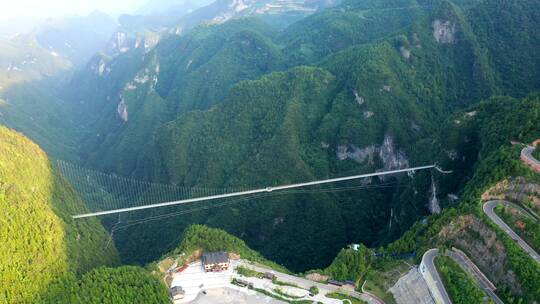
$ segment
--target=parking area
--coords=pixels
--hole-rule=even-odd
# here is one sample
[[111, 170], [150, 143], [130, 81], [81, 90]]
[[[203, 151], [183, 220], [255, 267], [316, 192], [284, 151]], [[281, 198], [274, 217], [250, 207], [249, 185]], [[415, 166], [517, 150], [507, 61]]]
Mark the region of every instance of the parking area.
[[420, 273], [417, 267], [414, 267], [405, 275], [398, 280], [394, 286], [390, 288], [390, 290], [394, 296], [397, 304], [406, 304], [410, 303], [427, 304], [433, 304], [435, 303], [429, 291], [429, 289], [424, 279]]
[[[208, 303], [217, 304], [241, 303], [250, 304], [267, 303], [271, 304], [286, 303], [258, 292], [254, 289], [263, 289], [277, 296], [283, 296], [276, 293], [276, 290], [284, 294], [291, 296], [291, 299], [308, 299], [317, 302], [327, 304], [337, 304], [342, 303], [342, 301], [325, 297], [327, 290], [322, 289], [320, 293], [315, 295], [309, 295], [309, 291], [303, 288], [293, 286], [279, 285], [274, 284], [271, 280], [259, 278], [241, 276], [233, 270], [239, 265], [246, 266], [240, 261], [231, 261], [231, 266], [228, 270], [221, 272], [205, 272], [200, 261], [189, 265], [183, 272], [174, 273], [171, 287], [180, 286], [184, 291], [184, 298], [175, 302], [176, 304], [191, 303], [204, 304]], [[253, 289], [238, 286], [231, 284], [233, 278], [243, 281], [251, 285]], [[290, 283], [296, 285], [297, 282], [281, 278]], [[296, 281], [303, 279], [286, 275], [287, 277], [296, 278]], [[313, 282], [305, 286], [309, 287], [317, 283]]]
[[202, 294], [198, 297], [191, 303], [200, 304], [256, 304], [260, 303], [271, 304], [279, 304], [286, 303], [267, 296], [265, 296], [255, 291], [247, 290], [240, 290], [227, 287], [225, 288], [219, 288], [207, 290], [206, 294]]
[[173, 280], [170, 287], [179, 286], [185, 291], [184, 299], [177, 303], [188, 303], [196, 299], [198, 294], [204, 290], [220, 288], [229, 286], [233, 275], [233, 267], [230, 267], [227, 271], [214, 273], [206, 273], [203, 269], [200, 261], [190, 265], [183, 272], [174, 274]]

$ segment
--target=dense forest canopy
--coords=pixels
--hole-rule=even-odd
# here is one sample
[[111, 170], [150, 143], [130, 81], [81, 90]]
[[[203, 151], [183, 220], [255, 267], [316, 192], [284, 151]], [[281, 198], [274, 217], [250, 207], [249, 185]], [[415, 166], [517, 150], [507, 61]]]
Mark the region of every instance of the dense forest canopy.
[[70, 217], [73, 213], [87, 210], [83, 203], [67, 182], [56, 171], [43, 151], [36, 145], [22, 135], [4, 127], [0, 127], [0, 203], [1, 218], [0, 233], [2, 237], [0, 255], [0, 267], [2, 282], [0, 286], [0, 300], [10, 303], [26, 303], [37, 297], [47, 290], [48, 286], [59, 280], [72, 274], [81, 274], [101, 265], [117, 265], [118, 258], [114, 244], [106, 248], [108, 235], [96, 218], [84, 223], [75, 221]]
[[[201, 250], [230, 250], [247, 259], [287, 272], [305, 272], [311, 269], [338, 280], [375, 281], [404, 256], [413, 261], [431, 247], [455, 245], [458, 241], [439, 237], [466, 216], [482, 221], [504, 253], [504, 266], [515, 281], [501, 283], [498, 292], [507, 303], [531, 303], [540, 298], [540, 269], [520, 247], [486, 218], [480, 205], [486, 191], [498, 183], [520, 177], [538, 184], [538, 176], [519, 161], [520, 145], [540, 138], [540, 56], [536, 55], [540, 40], [540, 0], [346, 0], [301, 2], [311, 8], [300, 14], [280, 13], [264, 15], [255, 12], [268, 1], [244, 2], [257, 5], [236, 11], [237, 2], [218, 1], [177, 18], [170, 15], [124, 16], [106, 47], [76, 69], [69, 63], [80, 57], [56, 53], [57, 41], [38, 39], [29, 34], [7, 42], [0, 40], [0, 125], [0, 301], [28, 303], [35, 299], [48, 303], [159, 303], [168, 301], [167, 292], [152, 263], [165, 256], [190, 255]], [[452, 172], [448, 174], [432, 170], [305, 189], [301, 191], [156, 209], [76, 221], [71, 215], [108, 207], [99, 203], [116, 199], [127, 207], [145, 201], [156, 203], [177, 199], [153, 188], [212, 189], [248, 189], [431, 164]], [[477, 302], [484, 295], [450, 260], [437, 261], [454, 302]], [[60, 159], [86, 171], [76, 176], [60, 173], [54, 162]], [[122, 194], [128, 179], [138, 186], [139, 197]], [[109, 176], [126, 183], [112, 183], [92, 176]], [[360, 244], [358, 250], [344, 249], [351, 243]], [[540, 147], [532, 155], [540, 160]], [[46, 40], [54, 46], [39, 45]]]

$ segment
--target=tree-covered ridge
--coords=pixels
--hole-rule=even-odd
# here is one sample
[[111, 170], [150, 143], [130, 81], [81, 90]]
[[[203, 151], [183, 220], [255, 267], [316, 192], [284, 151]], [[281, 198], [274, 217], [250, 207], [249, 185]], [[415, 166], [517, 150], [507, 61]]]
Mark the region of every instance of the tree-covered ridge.
[[[453, 302], [457, 304], [478, 303], [484, 302], [485, 292], [479, 287], [471, 276], [461, 269], [458, 264], [447, 256], [440, 256], [436, 258], [435, 263], [444, 283], [444, 287], [447, 291]], [[493, 303], [491, 300], [486, 303]]]
[[528, 56], [540, 42], [540, 34], [537, 30], [540, 17], [540, 2], [536, 0], [517, 0], [513, 1], [495, 0], [493, 1], [484, 1], [484, 5], [480, 5], [471, 9], [467, 14], [471, 20], [477, 20], [471, 25], [478, 41], [489, 53], [489, 61], [497, 70], [496, 78], [498, 83], [509, 96], [522, 97], [533, 91], [537, 91], [540, 85], [540, 76], [537, 72], [540, 67], [540, 56]]
[[80, 274], [100, 265], [112, 265], [118, 262], [117, 254], [114, 245], [105, 248], [109, 236], [98, 221], [75, 222], [70, 216], [75, 213], [86, 210], [83, 204], [71, 187], [53, 168], [44, 152], [36, 145], [22, 135], [0, 126], [0, 222], [0, 235], [2, 239], [0, 243], [0, 300], [10, 303], [29, 303], [46, 290], [50, 284], [57, 280], [75, 273]]
[[[344, 7], [325, 17], [326, 9], [319, 14], [326, 20], [315, 27], [309, 22], [297, 25], [294, 29], [287, 30], [278, 36], [276, 31], [255, 18], [245, 18], [235, 19], [219, 25], [202, 25], [179, 36], [173, 35], [165, 36], [153, 52], [144, 54], [138, 50], [130, 51], [112, 60], [103, 59], [105, 73], [98, 77], [96, 71], [100, 61], [99, 57], [90, 63], [88, 69], [77, 75], [71, 83], [69, 98], [76, 101], [77, 113], [84, 113], [83, 119], [95, 120], [93, 125], [86, 127], [88, 134], [83, 137], [82, 158], [92, 165], [126, 175], [135, 174], [141, 177], [148, 169], [148, 164], [140, 157], [132, 157], [128, 151], [135, 145], [140, 145], [142, 139], [151, 136], [155, 131], [154, 127], [175, 119], [186, 111], [197, 109], [205, 109], [224, 100], [232, 86], [241, 80], [254, 79], [270, 72], [317, 61], [331, 51], [318, 54], [319, 50], [330, 48], [336, 51], [358, 43], [374, 41], [411, 24], [415, 16], [422, 16], [427, 7], [395, 3], [381, 8], [375, 5], [366, 12], [364, 6], [356, 11]], [[126, 97], [124, 89], [136, 75], [136, 71], [157, 81], [153, 86], [144, 86]], [[118, 95], [123, 95], [130, 115], [129, 122], [122, 122], [117, 113]], [[147, 72], [159, 67], [157, 75]], [[344, 43], [325, 39], [331, 36]], [[336, 32], [342, 29], [343, 33], [337, 38]], [[353, 13], [353, 18], [345, 17]]]
[[[454, 114], [442, 125], [437, 141], [431, 145], [430, 152], [446, 160], [441, 162], [442, 167], [453, 170], [452, 174], [439, 179], [439, 194], [442, 199], [448, 194], [457, 195], [459, 199], [456, 203], [449, 200], [441, 200], [441, 204], [447, 207], [440, 216], [431, 216], [426, 223], [417, 223], [397, 241], [387, 246], [385, 250], [394, 253], [407, 253], [415, 250], [419, 253], [436, 246], [443, 245], [448, 248], [455, 245], [453, 241], [443, 240], [436, 241], [440, 231], [461, 215], [473, 213], [496, 232], [497, 239], [501, 241], [504, 248], [500, 248], [506, 255], [508, 266], [517, 277], [517, 284], [523, 292], [513, 293], [515, 286], [498, 285], [499, 295], [505, 302], [520, 301], [531, 303], [540, 296], [537, 288], [540, 284], [540, 266], [533, 260], [503, 231], [498, 229], [482, 211], [482, 195], [489, 189], [501, 181], [515, 177], [525, 177], [533, 181], [540, 182], [539, 176], [522, 163], [520, 157], [521, 146], [511, 146], [511, 140], [530, 142], [540, 136], [540, 127], [537, 123], [540, 119], [540, 96], [534, 94], [522, 99], [516, 99], [508, 97], [495, 97], [484, 101], [466, 110]], [[490, 278], [491, 269], [481, 269]]]
[[63, 72], [71, 68], [71, 63], [67, 59], [60, 57], [41, 45], [33, 34], [21, 34], [9, 39], [1, 38], [0, 41], [0, 93], [13, 85], [28, 81], [38, 80], [54, 74]]
[[[160, 174], [168, 180], [192, 186], [217, 187], [262, 187], [269, 181], [273, 184], [312, 180], [319, 176], [331, 176], [332, 167], [329, 161], [335, 154], [322, 146], [320, 139], [315, 136], [320, 122], [323, 118], [329, 101], [328, 97], [334, 85], [334, 78], [321, 68], [301, 67], [287, 72], [272, 74], [259, 80], [240, 83], [233, 91], [229, 101], [209, 111], [191, 113], [179, 120], [166, 125], [160, 132], [158, 141], [160, 154], [155, 154], [155, 159], [164, 161]], [[359, 201], [341, 198], [342, 205], [337, 203], [341, 200], [335, 195], [300, 195], [278, 196], [264, 200], [254, 198], [234, 208], [222, 208], [200, 218], [207, 224], [214, 223], [230, 232], [235, 231], [236, 236], [246, 232], [252, 246], [268, 255], [282, 255], [277, 261], [288, 266], [308, 260], [321, 267], [331, 262], [332, 254], [323, 259], [322, 252], [336, 252], [347, 242], [344, 227], [333, 225], [331, 218], [346, 216], [348, 222], [361, 224], [374, 233], [365, 234], [375, 239], [380, 227], [367, 224], [369, 215], [350, 212]], [[384, 214], [383, 207], [379, 201], [388, 199], [391, 192], [383, 193], [368, 190], [356, 193], [367, 199], [363, 202], [377, 209], [376, 214]], [[173, 219], [166, 222], [177, 227], [183, 220]], [[351, 161], [348, 165], [350, 170], [362, 167]], [[294, 245], [295, 249], [284, 251], [279, 248]], [[300, 237], [307, 243], [292, 245]], [[200, 161], [192, 162], [196, 154]], [[150, 230], [159, 228], [151, 224]], [[317, 251], [310, 250], [315, 246], [319, 247]], [[249, 231], [242, 227], [252, 227]], [[271, 243], [264, 240], [273, 239]], [[161, 246], [156, 243], [154, 248]]]
[[184, 254], [187, 258], [197, 251], [226, 251], [240, 255], [240, 258], [272, 267], [274, 269], [288, 272], [285, 268], [273, 262], [266, 259], [259, 253], [248, 247], [243, 240], [231, 235], [220, 229], [211, 228], [203, 225], [191, 225], [182, 233], [180, 245], [173, 250], [170, 254]]
[[355, 282], [365, 280], [367, 275], [372, 269], [372, 265], [376, 258], [373, 251], [361, 244], [357, 250], [349, 249], [342, 249], [334, 260], [323, 272], [332, 278], [337, 280], [344, 281], [350, 280]]
[[536, 219], [530, 217], [525, 215], [521, 212], [512, 207], [508, 206], [499, 206], [495, 210], [496, 214], [506, 223], [528, 244], [536, 251], [540, 251], [540, 225]]
[[[77, 105], [79, 113], [83, 114], [88, 134], [82, 138], [82, 158], [90, 164], [110, 170], [112, 168], [124, 175], [136, 174], [142, 177], [149, 170], [142, 157], [147, 149], [152, 154], [151, 147], [143, 148], [139, 154], [130, 152], [133, 147], [140, 145], [155, 133], [158, 127], [187, 111], [197, 109], [206, 109], [224, 98], [232, 85], [239, 81], [258, 77], [266, 73], [284, 68], [281, 50], [269, 39], [274, 35], [273, 30], [259, 20], [253, 19], [238, 19], [219, 25], [202, 26], [181, 36], [172, 36], [165, 39], [152, 51], [145, 54], [137, 49], [112, 59], [98, 59], [73, 79], [71, 89], [68, 89], [68, 98], [75, 100], [84, 100], [83, 104]], [[125, 105], [127, 117], [121, 118], [117, 108], [122, 101]], [[105, 72], [101, 75], [94, 70], [99, 64], [103, 64]]]
[[[460, 178], [448, 177], [441, 180], [441, 185], [446, 185], [445, 188], [464, 189], [461, 191], [479, 191], [475, 189], [462, 188], [480, 169], [477, 161], [485, 159], [491, 156], [501, 148], [510, 145], [510, 141], [517, 140], [523, 142], [530, 142], [540, 136], [540, 125], [536, 122], [540, 121], [540, 95], [533, 94], [519, 100], [509, 97], [494, 97], [484, 101], [462, 112], [452, 115], [441, 129], [438, 141], [440, 145], [434, 146], [440, 157], [446, 159], [444, 166], [454, 169], [455, 175]], [[488, 167], [483, 170], [481, 176], [486, 174], [500, 179], [505, 177], [506, 171], [497, 169], [501, 166], [495, 166], [490, 173]]]
[[113, 304], [122, 303], [126, 304], [135, 303], [153, 303], [158, 304], [170, 302], [169, 293], [167, 287], [158, 277], [153, 275], [148, 269], [132, 266], [124, 266], [115, 268], [100, 267], [87, 273], [78, 280], [74, 278], [67, 279], [59, 282], [48, 289], [45, 295], [41, 298], [41, 302], [54, 304], [83, 304], [87, 303], [104, 304]]
[[[429, 16], [394, 34], [369, 43], [347, 47], [324, 58], [314, 67], [296, 67], [283, 72], [274, 72], [255, 80], [239, 82], [232, 86], [221, 102], [208, 110], [187, 112], [160, 127], [154, 134], [156, 146], [146, 151], [148, 157], [142, 157], [142, 168], [152, 168], [154, 179], [196, 187], [261, 186], [322, 178], [409, 164], [425, 164], [448, 158], [455, 147], [444, 150], [439, 146], [431, 147], [442, 124], [455, 110], [465, 108], [482, 99], [506, 90], [497, 80], [500, 69], [490, 59], [489, 49], [477, 38], [476, 31], [487, 26], [472, 18], [469, 6], [461, 6], [445, 1], [436, 5]], [[385, 193], [359, 192], [342, 195], [292, 196], [253, 201], [248, 208], [229, 209], [198, 218], [208, 224], [212, 223], [236, 235], [243, 235], [251, 246], [266, 255], [273, 256], [294, 270], [307, 260], [314, 262], [309, 268], [319, 268], [331, 262], [329, 256], [322, 258], [323, 252], [335, 252], [350, 242], [361, 241], [369, 245], [381, 244], [395, 239], [428, 211], [425, 207], [431, 181], [427, 175], [417, 174], [418, 178], [405, 189], [394, 189]], [[279, 248], [289, 247], [296, 237], [278, 230], [297, 231], [299, 226], [303, 227], [304, 239], [311, 243], [283, 253]], [[462, 177], [436, 183], [446, 189], [439, 195], [443, 204], [449, 200], [444, 196], [458, 190]], [[310, 236], [325, 231], [317, 240], [327, 240], [318, 257], [310, 248], [318, 241]], [[161, 231], [166, 226], [179, 230], [189, 224], [189, 219], [155, 227]], [[472, 153], [461, 166], [469, 174], [476, 158]], [[346, 225], [332, 225], [324, 229], [331, 217], [340, 218]], [[131, 249], [138, 244], [126, 239], [127, 254], [142, 251]], [[392, 151], [388, 156], [377, 152], [382, 146]], [[309, 210], [324, 209], [321, 215], [310, 215]], [[239, 221], [228, 220], [229, 214], [241, 215]], [[132, 159], [132, 155], [119, 153], [118, 158]], [[164, 239], [174, 238], [174, 233], [165, 233]], [[269, 238], [276, 240], [272, 245], [264, 241]], [[298, 223], [297, 218], [304, 218], [306, 223]], [[124, 161], [113, 161], [116, 167]], [[127, 239], [128, 232], [118, 238]], [[474, 149], [474, 144], [462, 147]], [[156, 240], [152, 248], [160, 247]], [[501, 44], [504, 38], [496, 36]], [[483, 2], [478, 7], [490, 4]], [[306, 254], [313, 258], [305, 259]]]
[[[448, 194], [465, 196], [466, 206], [473, 209], [482, 187], [522, 169], [512, 160], [515, 151], [505, 146], [511, 140], [536, 136], [538, 116], [536, 96], [520, 101], [509, 98], [499, 98], [451, 116], [456, 109], [462, 109], [494, 94], [524, 95], [537, 87], [537, 69], [529, 69], [530, 63], [535, 64], [537, 1], [456, 1], [457, 5], [444, 1], [397, 1], [348, 1], [342, 6], [306, 20], [277, 34], [253, 19], [236, 20], [220, 25], [203, 26], [182, 36], [165, 39], [150, 53], [135, 50], [113, 59], [99, 55], [71, 84], [78, 91], [68, 95], [76, 109], [74, 122], [83, 126], [84, 137], [79, 156], [87, 164], [124, 174], [190, 186], [222, 187], [233, 186], [260, 186], [370, 171], [396, 164], [425, 164], [440, 161], [443, 168], [454, 169], [455, 175], [434, 178], [441, 206], [454, 206]], [[340, 194], [298, 194], [268, 199], [251, 199], [244, 204], [132, 228], [115, 234], [128, 262], [147, 262], [161, 255], [182, 229], [192, 223], [206, 223], [242, 237], [254, 248], [295, 270], [328, 266], [335, 253], [347, 243], [360, 241], [370, 245], [378, 245], [394, 239], [427, 213], [431, 181], [429, 174], [417, 173], [414, 180], [391, 179], [402, 188], [365, 190]], [[414, 252], [419, 245], [415, 233], [406, 236], [391, 249]], [[520, 268], [519, 274], [524, 282], [536, 282], [533, 275]], [[516, 51], [505, 52], [509, 35], [519, 47]], [[129, 116], [119, 114], [120, 104], [126, 106]], [[511, 12], [497, 22], [500, 9]], [[388, 187], [375, 180], [369, 185]], [[311, 64], [315, 67], [295, 67], [300, 64]], [[510, 56], [519, 60], [502, 62]], [[380, 153], [391, 149], [390, 157]], [[513, 17], [523, 14], [524, 22]], [[6, 105], [0, 101], [0, 111]]]

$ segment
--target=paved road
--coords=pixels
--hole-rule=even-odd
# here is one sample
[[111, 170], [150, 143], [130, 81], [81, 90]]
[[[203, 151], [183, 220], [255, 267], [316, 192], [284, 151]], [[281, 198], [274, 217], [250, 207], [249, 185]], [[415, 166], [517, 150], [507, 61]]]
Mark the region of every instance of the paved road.
[[[439, 299], [434, 295], [436, 303], [440, 303], [441, 299], [443, 304], [451, 304], [452, 302], [447, 292], [444, 287], [444, 285], [434, 263], [434, 259], [439, 255], [438, 249], [429, 249], [424, 255], [422, 259], [422, 263], [425, 267], [425, 271], [429, 273], [435, 284], [434, 286], [427, 281], [429, 289], [435, 288], [433, 289], [437, 289], [431, 292], [436, 292], [442, 297]], [[425, 272], [422, 269], [421, 272]]]
[[521, 246], [523, 250], [527, 252], [536, 262], [540, 263], [540, 255], [533, 249], [518, 235], [495, 213], [494, 209], [497, 205], [501, 204], [506, 205], [513, 205], [509, 202], [500, 200], [487, 201], [483, 206], [483, 209], [487, 216], [498, 226], [504, 231], [514, 240]]
[[452, 251], [448, 251], [447, 255], [460, 265], [462, 269], [463, 269], [473, 276], [479, 285], [488, 295], [496, 304], [505, 304], [494, 292], [494, 287], [491, 283], [469, 259], [462, 255], [456, 252]]
[[525, 157], [530, 161], [540, 167], [540, 160], [535, 159], [532, 155], [535, 149], [535, 147], [527, 146], [522, 150], [521, 154]]
[[[268, 268], [255, 265], [248, 263], [244, 261], [240, 261], [240, 264], [245, 267], [262, 273], [269, 272], [274, 274], [278, 280], [293, 283], [300, 287], [308, 290], [311, 286], [315, 286], [319, 289], [320, 293], [329, 293], [341, 290], [338, 286], [324, 284], [316, 282], [295, 276], [279, 272]], [[347, 294], [356, 297], [371, 304], [386, 304], [381, 300], [379, 299], [367, 294], [354, 291]], [[343, 291], [344, 294], [348, 292]]]

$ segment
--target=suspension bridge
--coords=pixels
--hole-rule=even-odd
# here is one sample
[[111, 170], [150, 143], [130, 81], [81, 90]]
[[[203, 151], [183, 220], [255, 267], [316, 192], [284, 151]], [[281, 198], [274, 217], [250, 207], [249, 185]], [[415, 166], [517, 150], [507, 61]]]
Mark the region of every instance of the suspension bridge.
[[[131, 180], [114, 176], [107, 175], [99, 172], [87, 170], [84, 174], [73, 174], [73, 165], [59, 161], [60, 171], [72, 182], [78, 191], [87, 194], [87, 200], [97, 196], [93, 193], [104, 192], [104, 187], [111, 188], [118, 193], [127, 188], [135, 188], [121, 198], [114, 198], [113, 200], [125, 202], [116, 205], [124, 205], [130, 201], [138, 201], [140, 205], [122, 208], [114, 208], [111, 203], [106, 201], [96, 209], [101, 209], [101, 211], [73, 215], [73, 219], [77, 219], [118, 214], [136, 211], [188, 204], [235, 198], [249, 197], [255, 195], [291, 194], [290, 190], [328, 184], [362, 179], [366, 178], [404, 173], [410, 174], [422, 170], [434, 169], [443, 174], [447, 174], [452, 172], [442, 170], [436, 164], [409, 168], [363, 174], [291, 184], [265, 187], [253, 189], [241, 189], [237, 191], [229, 189], [186, 188], [173, 185], [163, 185]], [[322, 190], [330, 192], [335, 191], [351, 190], [358, 187], [343, 188]], [[161, 203], [144, 204], [144, 198], [161, 201]], [[180, 200], [166, 200], [170, 197], [188, 197]], [[230, 204], [231, 202], [216, 204], [220, 206]], [[88, 186], [94, 184], [93, 188]]]

